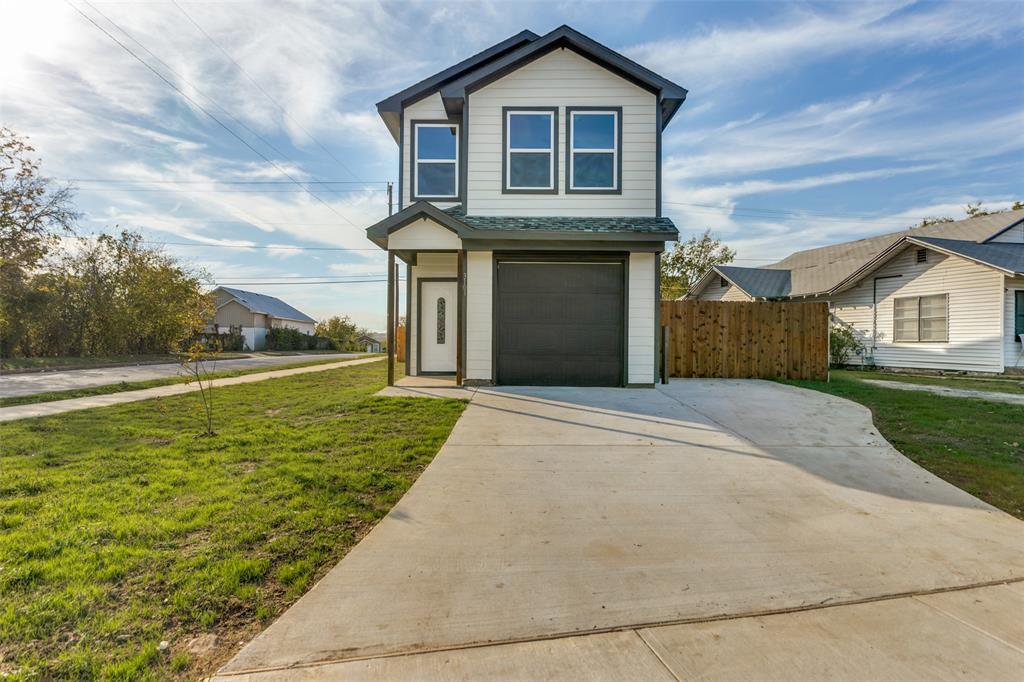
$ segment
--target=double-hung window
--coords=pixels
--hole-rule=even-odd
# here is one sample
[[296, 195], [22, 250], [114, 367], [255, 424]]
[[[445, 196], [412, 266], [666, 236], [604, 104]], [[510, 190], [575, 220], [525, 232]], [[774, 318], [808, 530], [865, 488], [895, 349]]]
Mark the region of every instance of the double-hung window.
[[621, 124], [622, 108], [579, 108], [567, 107], [569, 130], [568, 135], [567, 162], [568, 192], [617, 193], [621, 191]]
[[557, 109], [538, 108], [534, 109], [505, 108], [503, 126], [504, 149], [503, 178], [503, 191], [511, 193], [557, 193], [556, 177], [557, 171], [556, 151], [557, 147]]
[[1024, 335], [1024, 290], [1017, 290], [1013, 292], [1014, 296], [1014, 340], [1020, 340]]
[[903, 297], [894, 299], [894, 326], [893, 337], [895, 342], [948, 342], [948, 294], [940, 294], [920, 297]]
[[413, 122], [414, 173], [413, 186], [413, 199], [456, 199], [458, 195], [457, 183], [458, 173], [458, 127], [444, 122]]

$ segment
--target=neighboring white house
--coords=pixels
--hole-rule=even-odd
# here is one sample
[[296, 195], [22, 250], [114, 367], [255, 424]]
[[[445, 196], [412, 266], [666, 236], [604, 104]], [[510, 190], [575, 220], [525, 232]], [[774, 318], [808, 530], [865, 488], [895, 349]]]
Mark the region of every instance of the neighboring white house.
[[266, 329], [281, 327], [296, 329], [306, 334], [314, 334], [316, 320], [276, 297], [227, 287], [217, 287], [213, 292], [216, 304], [216, 312], [212, 323], [213, 331], [225, 331], [232, 327], [241, 327], [247, 350], [263, 350], [266, 346]]
[[684, 102], [686, 90], [564, 25], [541, 37], [527, 30], [379, 102], [378, 111], [399, 147], [399, 212], [367, 229], [368, 238], [406, 264], [407, 373], [414, 374], [453, 374], [464, 383], [649, 386], [656, 381], [659, 258], [666, 242], [679, 236], [671, 220], [661, 215], [661, 133]]
[[355, 342], [357, 346], [366, 352], [371, 353], [380, 353], [385, 343], [380, 339], [378, 334], [365, 334], [356, 338]]
[[938, 369], [1000, 373], [1007, 368], [1024, 368], [1024, 350], [1020, 338], [1024, 331], [1024, 209], [924, 227], [795, 253], [780, 262], [760, 268], [718, 266], [704, 276], [686, 297], [712, 300], [808, 299], [827, 300], [836, 320], [850, 327], [865, 345], [865, 353], [849, 361], [886, 367]]

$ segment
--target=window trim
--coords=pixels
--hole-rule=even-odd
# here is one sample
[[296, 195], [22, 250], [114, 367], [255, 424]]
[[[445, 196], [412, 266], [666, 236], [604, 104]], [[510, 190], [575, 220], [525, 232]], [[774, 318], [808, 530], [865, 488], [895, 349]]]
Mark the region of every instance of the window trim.
[[1024, 316], [1024, 289], [1011, 289], [1009, 290], [1013, 295], [1013, 305], [1012, 307], [1013, 321], [1011, 325], [1011, 329], [1013, 336], [1013, 341], [1020, 343], [1020, 334], [1024, 334], [1024, 321], [1018, 329], [1017, 324], [1018, 318]]
[[[566, 194], [622, 195], [623, 122], [623, 108], [619, 106], [571, 106], [566, 108], [566, 121], [565, 170]], [[587, 154], [587, 149], [573, 150], [573, 113], [583, 113], [610, 113], [615, 115], [616, 130], [615, 137], [615, 147], [613, 151], [613, 170], [615, 177], [614, 188], [574, 188], [572, 175], [573, 167], [573, 154], [575, 150]], [[596, 153], [607, 153], [607, 150], [596, 150]]]
[[[527, 194], [550, 195], [559, 193], [558, 179], [559, 133], [559, 107], [506, 106], [502, 108], [502, 141], [501, 188], [502, 194]], [[531, 113], [550, 115], [552, 135], [550, 152], [551, 188], [516, 188], [510, 186], [510, 158], [511, 154], [509, 129], [510, 115], [516, 114]], [[520, 153], [546, 153], [547, 150], [535, 149], [515, 150]]]
[[[924, 344], [949, 343], [949, 295], [947, 291], [943, 293], [896, 297], [893, 298], [893, 325], [892, 329], [893, 343], [906, 344]], [[941, 319], [935, 316], [924, 318], [921, 314], [921, 303], [922, 299], [927, 298], [938, 297], [939, 295], [945, 298], [945, 313], [943, 318], [946, 322], [945, 327], [945, 335], [943, 339], [939, 340], [922, 340], [922, 321], [926, 319]], [[913, 340], [903, 339], [897, 339], [896, 324], [897, 320], [896, 315], [896, 302], [904, 300], [917, 300], [917, 316], [916, 314], [917, 326], [917, 338]]]
[[[458, 121], [447, 119], [421, 119], [410, 121], [410, 180], [411, 188], [410, 201], [448, 201], [457, 202], [461, 200], [459, 175], [461, 162], [460, 153], [461, 130]], [[417, 151], [418, 127], [455, 127], [455, 193], [451, 195], [426, 195], [418, 193], [418, 165], [421, 161], [417, 158]], [[422, 160], [423, 163], [437, 163], [452, 164], [450, 160], [428, 160]]]

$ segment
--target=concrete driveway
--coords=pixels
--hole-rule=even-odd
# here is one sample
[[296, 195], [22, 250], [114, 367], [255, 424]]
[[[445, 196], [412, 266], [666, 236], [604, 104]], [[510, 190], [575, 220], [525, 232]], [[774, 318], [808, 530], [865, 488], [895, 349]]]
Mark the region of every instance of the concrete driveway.
[[[49, 392], [92, 387], [127, 382], [133, 382], [179, 376], [183, 371], [178, 363], [165, 363], [102, 368], [15, 374], [7, 374], [0, 378], [0, 397], [17, 397]], [[305, 361], [350, 359], [360, 357], [360, 354], [344, 353], [274, 356], [258, 356], [228, 360], [219, 360], [216, 364], [216, 371], [233, 371], [300, 363]]]
[[436, 459], [391, 513], [316, 586], [221, 670], [226, 680], [251, 672], [253, 679], [424, 679], [572, 677], [578, 679], [691, 679], [925, 677], [1013, 678], [1024, 668], [1024, 588], [1024, 524], [931, 475], [894, 451], [872, 426], [867, 409], [827, 395], [766, 382], [681, 380], [656, 390], [531, 388], [478, 390]]

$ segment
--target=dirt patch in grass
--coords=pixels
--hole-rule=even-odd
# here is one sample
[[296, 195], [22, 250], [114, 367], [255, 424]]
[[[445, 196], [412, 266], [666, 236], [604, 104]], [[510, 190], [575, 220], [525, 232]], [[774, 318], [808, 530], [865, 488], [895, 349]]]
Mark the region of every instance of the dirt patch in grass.
[[374, 363], [216, 390], [215, 438], [196, 438], [200, 430], [195, 397], [188, 395], [0, 424], [0, 660], [13, 679], [194, 679], [211, 673], [320, 578], [387, 513], [436, 454], [464, 407], [463, 401], [379, 398], [372, 395], [384, 385], [385, 364]]

